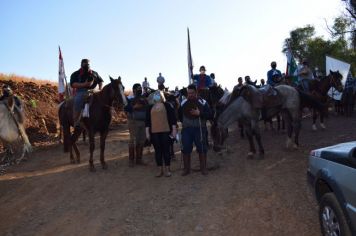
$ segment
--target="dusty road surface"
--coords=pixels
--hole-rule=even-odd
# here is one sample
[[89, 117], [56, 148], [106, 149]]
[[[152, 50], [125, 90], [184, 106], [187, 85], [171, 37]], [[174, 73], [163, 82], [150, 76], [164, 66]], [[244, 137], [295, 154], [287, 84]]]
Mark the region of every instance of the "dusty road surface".
[[[285, 150], [285, 133], [267, 130], [262, 132], [266, 153], [266, 160], [246, 160], [247, 141], [239, 138], [235, 131], [227, 141], [231, 148], [231, 153], [218, 155], [210, 151], [208, 155], [209, 163], [218, 163], [221, 167], [211, 172], [206, 177], [197, 172], [185, 177], [180, 177], [180, 155], [177, 153], [177, 161], [173, 162], [173, 177], [155, 178], [156, 169], [152, 154], [146, 150], [145, 159], [149, 166], [129, 168], [126, 150], [127, 133], [124, 128], [111, 132], [107, 145], [106, 155], [110, 169], [104, 171], [98, 165], [96, 174], [88, 171], [88, 147], [85, 143], [80, 145], [83, 155], [82, 165], [70, 165], [67, 154], [62, 153], [62, 146], [56, 146], [34, 152], [28, 161], [9, 168], [6, 173], [0, 177], [0, 235], [259, 235], [308, 235], [313, 236], [320, 235], [316, 203], [306, 181], [307, 157], [311, 149], [356, 139], [356, 119], [352, 118], [330, 116], [326, 122], [327, 130], [315, 132], [311, 131], [310, 119], [303, 120], [303, 129], [301, 133], [301, 148], [296, 151]], [[193, 155], [193, 166], [198, 164], [196, 155]]]

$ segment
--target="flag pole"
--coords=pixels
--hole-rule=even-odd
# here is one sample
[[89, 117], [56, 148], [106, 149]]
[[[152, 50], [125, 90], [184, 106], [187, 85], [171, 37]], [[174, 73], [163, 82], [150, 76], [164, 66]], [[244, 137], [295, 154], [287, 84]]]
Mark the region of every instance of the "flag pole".
[[188, 43], [187, 48], [188, 46], [188, 67], [189, 83], [187, 84], [191, 84], [193, 81], [193, 64], [191, 52], [190, 37], [189, 28], [187, 28]]

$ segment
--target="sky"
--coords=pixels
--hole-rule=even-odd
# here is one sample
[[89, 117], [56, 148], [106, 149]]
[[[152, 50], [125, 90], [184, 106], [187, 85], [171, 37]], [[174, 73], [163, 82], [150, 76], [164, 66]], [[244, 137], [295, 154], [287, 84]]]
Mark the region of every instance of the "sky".
[[109, 82], [109, 75], [116, 78], [120, 75], [126, 88], [130, 88], [135, 83], [141, 83], [146, 76], [152, 87], [157, 87], [156, 79], [160, 71], [165, 78], [167, 87], [188, 86], [187, 43], [187, 26], [190, 30], [191, 48], [194, 66], [194, 73], [198, 73], [199, 67], [204, 64], [208, 74], [215, 73], [217, 83], [230, 89], [236, 84], [239, 76], [249, 75], [253, 80], [265, 78], [271, 61], [277, 61], [277, 67], [284, 73], [286, 65], [286, 56], [281, 52], [284, 40], [292, 29], [310, 24], [315, 26], [317, 34], [327, 37], [325, 18], [331, 25], [333, 19], [343, 11], [341, 0], [280, 0], [258, 1], [234, 0], [88, 0], [63, 0], [59, 1], [49, 0], [0, 0], [0, 73], [14, 74], [46, 80], [58, 81], [58, 46], [61, 46], [67, 78], [80, 67], [81, 58], [90, 58], [92, 69], [98, 72], [105, 82]]

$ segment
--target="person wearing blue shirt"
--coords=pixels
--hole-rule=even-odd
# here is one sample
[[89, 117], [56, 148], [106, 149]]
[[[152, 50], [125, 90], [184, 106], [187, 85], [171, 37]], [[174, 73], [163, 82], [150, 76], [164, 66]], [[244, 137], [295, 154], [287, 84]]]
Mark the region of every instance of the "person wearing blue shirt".
[[196, 86], [198, 91], [202, 89], [207, 89], [213, 85], [213, 81], [212, 81], [211, 77], [205, 74], [206, 71], [205, 66], [201, 66], [199, 70], [200, 72], [201, 73], [193, 76], [193, 81], [195, 85]]
[[276, 69], [277, 65], [278, 64], [274, 61], [272, 62], [271, 63], [271, 67], [272, 69], [267, 72], [267, 84], [272, 85], [270, 86], [275, 86], [276, 84], [276, 83], [275, 79], [277, 78], [281, 78], [282, 76], [281, 71], [280, 71]]

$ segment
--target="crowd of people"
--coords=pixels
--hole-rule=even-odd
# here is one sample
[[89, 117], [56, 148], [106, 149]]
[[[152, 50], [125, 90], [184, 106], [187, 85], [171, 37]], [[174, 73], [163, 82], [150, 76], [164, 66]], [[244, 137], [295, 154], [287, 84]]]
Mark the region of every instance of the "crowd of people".
[[[205, 66], [199, 67], [199, 74], [194, 75], [192, 79], [193, 83], [189, 85], [186, 90], [186, 94], [181, 94], [177, 86], [173, 94], [173, 102], [167, 101], [166, 96], [165, 79], [160, 72], [156, 80], [158, 89], [152, 89], [146, 77], [142, 83], [135, 83], [132, 87], [132, 91], [131, 95], [127, 97], [127, 105], [123, 108], [127, 116], [127, 122], [130, 136], [128, 146], [128, 159], [130, 168], [136, 165], [145, 165], [143, 158], [143, 151], [144, 147], [148, 142], [153, 145], [155, 152], [155, 158], [158, 169], [157, 177], [165, 176], [169, 178], [172, 174], [170, 168], [171, 159], [174, 155], [173, 148], [173, 143], [177, 140], [178, 124], [179, 120], [181, 123], [181, 150], [183, 158], [184, 168], [182, 176], [187, 176], [190, 172], [191, 155], [194, 144], [199, 157], [201, 173], [206, 176], [207, 172], [207, 154], [208, 150], [207, 131], [207, 121], [212, 119], [212, 112], [207, 101], [199, 96], [200, 92], [206, 90], [213, 86], [217, 86], [214, 73], [207, 75]], [[80, 122], [86, 97], [90, 91], [97, 87], [101, 91], [103, 82], [99, 74], [90, 68], [90, 61], [87, 59], [83, 59], [79, 70], [75, 71], [70, 78], [70, 84], [71, 88], [76, 90], [74, 96], [73, 111], [74, 129], [80, 128]], [[290, 81], [281, 71], [277, 69], [277, 63], [273, 61], [270, 65], [271, 69], [267, 73], [267, 81], [261, 78], [259, 86], [256, 81], [252, 81], [250, 76], [245, 76], [244, 81], [242, 77], [238, 77], [237, 85], [232, 90], [239, 90], [246, 84], [262, 88], [266, 86], [275, 86], [281, 83], [291, 84], [296, 83], [305, 91], [309, 91], [309, 85], [310, 81], [321, 78], [321, 74], [317, 69], [313, 72], [307, 60], [303, 60], [297, 71], [297, 81]], [[4, 99], [8, 96], [12, 95], [12, 90], [7, 86], [3, 88], [3, 94], [0, 100]], [[356, 91], [356, 84], [355, 80], [351, 78], [351, 80], [347, 80], [346, 85], [352, 88]]]

